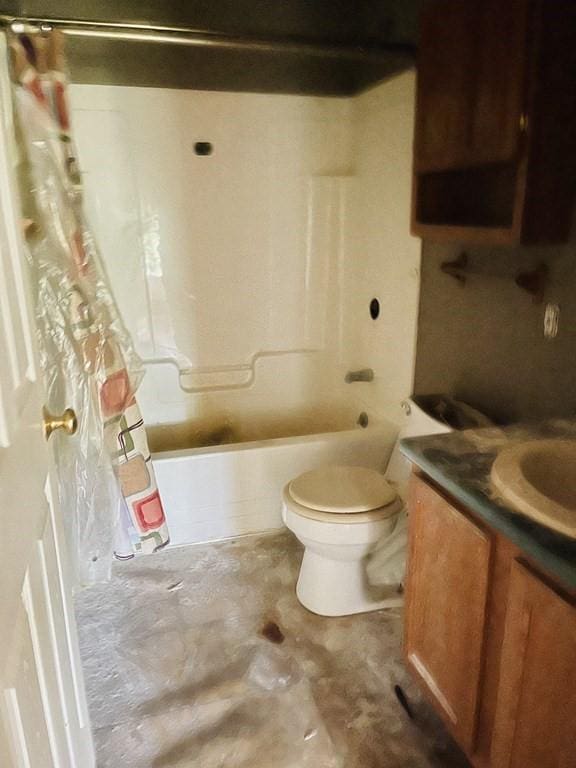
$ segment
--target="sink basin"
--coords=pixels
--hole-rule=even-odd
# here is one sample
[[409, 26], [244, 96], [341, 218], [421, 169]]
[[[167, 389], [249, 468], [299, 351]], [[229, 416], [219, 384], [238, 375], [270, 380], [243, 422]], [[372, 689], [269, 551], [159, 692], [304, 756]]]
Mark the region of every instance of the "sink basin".
[[491, 479], [494, 486], [507, 504], [528, 517], [547, 527], [572, 538], [576, 538], [576, 440], [555, 440], [551, 439], [527, 442], [505, 448], [496, 458], [491, 471]]

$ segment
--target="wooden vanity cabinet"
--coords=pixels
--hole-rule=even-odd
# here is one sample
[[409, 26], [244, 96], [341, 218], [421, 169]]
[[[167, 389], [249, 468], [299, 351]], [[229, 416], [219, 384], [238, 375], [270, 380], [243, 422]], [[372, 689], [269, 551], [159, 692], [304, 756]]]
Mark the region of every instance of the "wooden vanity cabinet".
[[486, 617], [487, 593], [492, 544], [490, 535], [455, 508], [422, 481], [413, 482], [410, 509], [410, 568], [407, 581], [405, 656], [412, 673], [417, 677], [457, 740], [467, 751], [471, 751], [475, 744]]
[[546, 583], [521, 562], [514, 562], [512, 568], [493, 737], [492, 764], [493, 768], [570, 768], [576, 766], [576, 608], [571, 601]]
[[475, 768], [574, 768], [576, 764], [576, 593], [567, 592], [532, 566], [516, 546], [480, 521], [421, 476], [413, 475], [409, 503], [410, 526], [404, 651], [406, 664]]
[[563, 241], [569, 236], [576, 184], [576, 101], [573, 85], [576, 68], [576, 4], [566, 0], [551, 2], [544, 0], [431, 0], [421, 14], [415, 134], [412, 230], [417, 235], [431, 240], [510, 244]]

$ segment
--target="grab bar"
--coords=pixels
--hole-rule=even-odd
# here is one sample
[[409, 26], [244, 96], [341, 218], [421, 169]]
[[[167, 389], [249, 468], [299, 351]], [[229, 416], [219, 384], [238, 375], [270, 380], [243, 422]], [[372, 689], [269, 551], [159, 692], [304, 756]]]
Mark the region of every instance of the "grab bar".
[[[207, 367], [181, 369], [174, 358], [143, 359], [144, 365], [171, 364], [178, 370], [180, 387], [186, 394], [197, 394], [222, 391], [248, 389], [254, 384], [256, 377], [256, 365], [261, 359], [280, 357], [297, 354], [313, 354], [323, 351], [317, 348], [300, 348], [302, 349], [264, 351], [260, 351], [254, 354], [247, 363]], [[196, 376], [215, 374], [233, 374], [236, 373], [243, 373], [247, 375], [243, 382], [228, 384], [209, 384], [196, 386], [185, 383], [187, 377], [192, 378]]]

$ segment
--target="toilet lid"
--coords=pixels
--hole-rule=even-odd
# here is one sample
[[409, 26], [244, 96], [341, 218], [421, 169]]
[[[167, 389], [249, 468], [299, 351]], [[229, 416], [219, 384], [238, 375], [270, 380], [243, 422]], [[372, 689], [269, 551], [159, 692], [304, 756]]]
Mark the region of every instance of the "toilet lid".
[[396, 498], [396, 492], [379, 472], [362, 467], [352, 466], [329, 466], [303, 473], [289, 484], [289, 495], [299, 504], [310, 509], [325, 512], [349, 514], [353, 513], [368, 512], [391, 504]]

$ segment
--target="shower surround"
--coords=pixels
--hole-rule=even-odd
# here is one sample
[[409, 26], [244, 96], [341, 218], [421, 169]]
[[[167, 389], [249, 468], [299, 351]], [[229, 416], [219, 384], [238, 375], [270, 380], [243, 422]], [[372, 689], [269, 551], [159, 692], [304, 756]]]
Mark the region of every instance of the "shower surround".
[[[160, 479], [161, 491], [189, 505], [189, 519], [174, 518], [175, 504], [165, 504], [170, 529], [201, 530], [203, 486], [212, 490], [210, 505], [229, 536], [279, 525], [279, 515], [262, 492], [263, 477], [279, 478], [266, 492], [280, 500], [283, 481], [298, 467], [288, 459], [277, 473], [274, 469], [291, 451], [277, 443], [303, 435], [300, 461], [324, 462], [343, 457], [343, 463], [364, 463], [366, 452], [355, 449], [360, 443], [358, 419], [386, 432], [378, 456], [373, 453], [368, 465], [383, 469], [401, 416], [400, 401], [411, 393], [418, 294], [419, 243], [409, 235], [410, 179], [414, 78], [409, 72], [354, 98], [329, 98], [79, 85], [73, 88], [73, 120], [81, 151], [88, 209], [124, 319], [131, 330], [147, 371], [139, 395], [160, 476], [178, 449], [196, 462], [186, 465], [194, 478], [188, 494]], [[375, 381], [345, 384], [347, 370], [374, 368]], [[310, 444], [315, 433], [317, 447], [331, 434], [341, 442], [337, 452], [317, 452]], [[369, 305], [376, 296], [381, 305], [379, 320], [370, 318]], [[221, 488], [242, 489], [223, 506]], [[206, 538], [179, 538], [181, 544]], [[252, 506], [253, 520], [243, 513]], [[230, 461], [233, 449], [241, 460]], [[268, 503], [266, 515], [256, 512]]]

